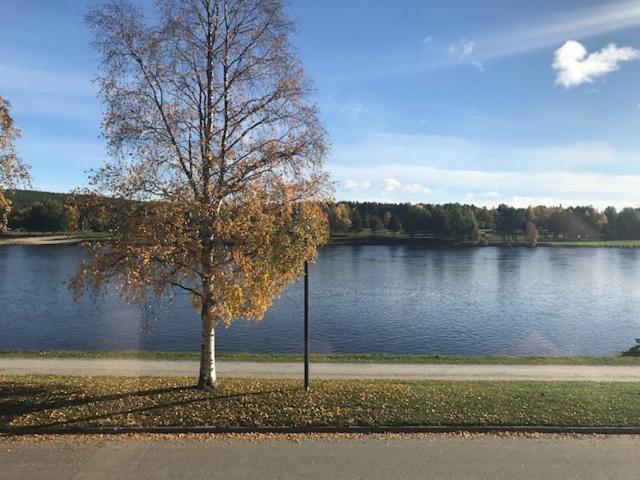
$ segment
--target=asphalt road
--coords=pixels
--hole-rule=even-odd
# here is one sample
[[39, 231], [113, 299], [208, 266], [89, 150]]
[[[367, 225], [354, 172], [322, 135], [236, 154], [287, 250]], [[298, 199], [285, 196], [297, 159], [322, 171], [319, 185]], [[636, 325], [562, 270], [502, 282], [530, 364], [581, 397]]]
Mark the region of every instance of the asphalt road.
[[570, 438], [547, 436], [538, 438], [478, 436], [468, 438], [445, 436], [392, 438], [363, 436], [358, 438], [344, 438], [319, 440], [305, 437], [298, 441], [229, 439], [207, 440], [126, 440], [120, 439], [71, 441], [63, 439], [33, 443], [26, 443], [0, 440], [0, 479], [25, 480], [48, 479], [118, 479], [122, 478], [155, 479], [201, 478], [220, 479], [369, 479], [506, 479], [637, 479], [640, 468], [640, 440], [636, 437], [592, 437]]
[[[476, 380], [508, 381], [517, 380], [568, 381], [597, 381], [640, 382], [640, 368], [633, 366], [548, 365], [414, 364], [374, 363], [312, 363], [309, 370], [313, 378], [363, 379]], [[0, 358], [0, 375], [28, 375], [32, 374], [140, 376], [197, 376], [199, 362], [191, 361], [140, 360], [134, 359], [74, 359]], [[217, 365], [219, 376], [266, 378], [300, 378], [303, 373], [303, 363], [249, 362], [219, 361]]]

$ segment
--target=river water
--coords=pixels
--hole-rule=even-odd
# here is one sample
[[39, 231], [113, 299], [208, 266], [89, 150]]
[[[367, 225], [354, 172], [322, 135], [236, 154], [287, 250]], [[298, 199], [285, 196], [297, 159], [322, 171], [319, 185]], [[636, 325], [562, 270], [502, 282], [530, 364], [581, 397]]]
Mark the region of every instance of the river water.
[[[316, 264], [310, 267], [311, 347], [314, 352], [362, 353], [493, 354], [614, 354], [631, 346], [640, 335], [640, 250], [593, 248], [521, 248], [493, 247], [443, 250], [410, 246], [335, 246], [322, 249]], [[102, 296], [88, 295], [75, 303], [64, 285], [77, 269], [83, 250], [76, 246], [12, 246], [0, 246], [0, 349], [158, 350], [165, 351], [193, 351], [199, 349], [199, 318], [183, 294], [178, 291], [171, 307], [158, 299], [146, 305], [126, 305], [111, 291]], [[288, 288], [269, 310], [263, 322], [237, 320], [230, 328], [218, 328], [217, 342], [218, 350], [264, 353], [301, 352], [303, 323], [303, 288], [299, 281]]]

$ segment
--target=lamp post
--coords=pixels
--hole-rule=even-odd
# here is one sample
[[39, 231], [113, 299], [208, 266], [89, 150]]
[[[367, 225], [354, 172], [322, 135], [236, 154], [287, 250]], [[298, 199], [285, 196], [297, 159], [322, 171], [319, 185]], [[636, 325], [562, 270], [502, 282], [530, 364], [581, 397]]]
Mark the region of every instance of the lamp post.
[[309, 287], [309, 274], [308, 263], [306, 260], [304, 263], [304, 385], [305, 391], [309, 391]]

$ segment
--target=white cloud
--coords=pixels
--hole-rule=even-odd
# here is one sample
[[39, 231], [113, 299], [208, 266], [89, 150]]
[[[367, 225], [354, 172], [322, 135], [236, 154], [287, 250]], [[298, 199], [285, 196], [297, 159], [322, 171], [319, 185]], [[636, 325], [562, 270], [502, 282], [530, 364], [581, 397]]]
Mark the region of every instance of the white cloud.
[[408, 184], [404, 185], [401, 187], [404, 192], [415, 194], [418, 193], [428, 194], [432, 192], [429, 188], [425, 187], [420, 184], [416, 183], [411, 183], [413, 184]]
[[433, 37], [434, 36], [430, 35], [423, 38], [422, 41], [424, 44], [428, 44], [432, 42], [433, 41]]
[[347, 179], [345, 182], [345, 189], [348, 191], [361, 191], [368, 190], [370, 187], [370, 183], [369, 181], [357, 182], [351, 179]]
[[594, 79], [615, 71], [619, 69], [621, 63], [634, 60], [640, 58], [640, 51], [630, 47], [618, 47], [612, 43], [598, 51], [589, 54], [586, 49], [581, 43], [572, 40], [567, 42], [555, 52], [555, 57], [552, 67], [557, 71], [556, 84], [569, 88], [585, 83], [592, 83]]
[[430, 194], [432, 189], [425, 187], [421, 184], [417, 183], [404, 183], [394, 178], [383, 178], [381, 185], [382, 190], [387, 193], [396, 192], [402, 192], [412, 194]]
[[392, 192], [398, 189], [402, 186], [401, 182], [393, 178], [385, 178], [382, 182], [382, 189], [387, 192]]

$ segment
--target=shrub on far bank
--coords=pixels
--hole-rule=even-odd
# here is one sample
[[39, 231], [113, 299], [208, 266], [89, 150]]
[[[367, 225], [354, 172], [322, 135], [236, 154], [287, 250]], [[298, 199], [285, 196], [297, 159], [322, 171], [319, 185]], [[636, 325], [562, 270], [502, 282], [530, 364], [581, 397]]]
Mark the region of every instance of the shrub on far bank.
[[627, 350], [621, 353], [621, 356], [634, 357], [640, 357], [640, 338], [636, 338], [636, 345], [633, 346]]

